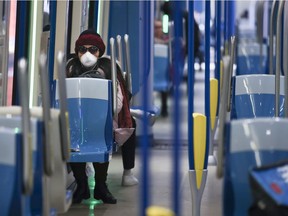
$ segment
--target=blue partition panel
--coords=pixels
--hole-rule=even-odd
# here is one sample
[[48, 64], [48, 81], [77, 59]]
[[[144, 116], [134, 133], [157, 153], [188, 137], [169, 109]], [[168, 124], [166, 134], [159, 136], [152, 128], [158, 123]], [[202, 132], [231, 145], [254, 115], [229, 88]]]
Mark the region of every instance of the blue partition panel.
[[1, 174], [0, 183], [0, 200], [1, 206], [0, 211], [0, 215], [6, 216], [9, 215], [22, 215], [21, 195], [22, 191], [21, 165], [22, 161], [22, 156], [21, 137], [19, 133], [13, 129], [8, 129], [4, 127], [0, 129], [0, 170]]
[[[236, 76], [232, 78], [232, 83], [233, 89], [232, 96], [231, 119], [256, 118], [261, 117], [271, 117], [275, 116], [275, 75], [258, 75], [248, 75]], [[280, 81], [280, 96], [279, 105], [280, 109], [279, 112], [280, 116], [284, 116], [284, 77], [281, 76]]]
[[32, 136], [34, 141], [32, 142], [36, 142], [36, 147], [37, 151], [34, 151], [35, 164], [34, 167], [34, 181], [33, 190], [31, 196], [31, 204], [30, 202], [31, 209], [31, 213], [34, 215], [41, 215], [44, 207], [44, 202], [43, 204], [44, 196], [44, 192], [43, 188], [44, 186], [43, 181], [44, 169], [43, 171], [44, 165], [43, 144], [44, 140], [43, 139], [43, 122], [37, 121], [36, 122], [36, 119], [34, 124], [32, 124]]
[[267, 165], [282, 160], [287, 159], [288, 151], [288, 146], [286, 141], [288, 138], [288, 119], [272, 118], [257, 118], [259, 119], [234, 120], [226, 126], [227, 135], [225, 145], [225, 152], [226, 156], [225, 160], [224, 189], [223, 211], [225, 216], [239, 216], [248, 215], [248, 210], [252, 203], [252, 192], [250, 189], [248, 174], [249, 170], [257, 166]]
[[[33, 166], [33, 183], [34, 181], [33, 190], [31, 196], [26, 196], [25, 201], [26, 206], [25, 210], [32, 213], [33, 215], [37, 215], [42, 214], [43, 206], [43, 168], [43, 123], [34, 118], [31, 118], [31, 129], [32, 137], [33, 159], [32, 158]], [[1, 126], [21, 131], [21, 117], [17, 116], [10, 117], [0, 116], [0, 124]], [[22, 165], [22, 160], [21, 163]]]

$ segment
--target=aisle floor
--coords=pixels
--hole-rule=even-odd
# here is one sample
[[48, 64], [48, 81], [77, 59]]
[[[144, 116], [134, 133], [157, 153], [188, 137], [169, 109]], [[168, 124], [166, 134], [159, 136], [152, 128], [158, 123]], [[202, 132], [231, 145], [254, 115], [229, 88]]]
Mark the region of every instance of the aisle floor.
[[[135, 175], [139, 178], [140, 184], [136, 186], [126, 187], [121, 186], [122, 168], [122, 159], [121, 154], [114, 155], [109, 167], [108, 181], [109, 189], [117, 199], [117, 204], [104, 204], [93, 199], [87, 200], [79, 204], [72, 205], [68, 212], [60, 215], [65, 216], [136, 216], [140, 215], [139, 209], [141, 196], [140, 192], [141, 184], [141, 164], [140, 149], [137, 149], [137, 155], [136, 166], [134, 170]], [[151, 198], [150, 204], [160, 206], [172, 209], [172, 178], [173, 172], [171, 171], [172, 163], [172, 149], [166, 148], [165, 149], [156, 147], [151, 149], [150, 164], [150, 175], [149, 190]], [[202, 197], [201, 216], [221, 216], [221, 199], [222, 187], [221, 180], [216, 179], [216, 166], [209, 166], [206, 186]], [[181, 173], [180, 177], [181, 215], [186, 216], [192, 216], [192, 201], [190, 190], [188, 171], [188, 161], [187, 150], [184, 146], [181, 150]], [[93, 190], [91, 187], [91, 191], [93, 194]], [[92, 185], [90, 180], [90, 185]]]

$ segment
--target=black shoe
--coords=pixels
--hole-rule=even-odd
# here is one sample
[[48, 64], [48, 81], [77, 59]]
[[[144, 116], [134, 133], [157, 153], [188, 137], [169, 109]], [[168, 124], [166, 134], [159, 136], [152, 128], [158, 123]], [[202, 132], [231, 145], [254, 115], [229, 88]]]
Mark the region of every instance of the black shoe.
[[90, 192], [88, 184], [88, 182], [85, 183], [83, 182], [77, 184], [77, 188], [73, 195], [73, 199], [72, 202], [73, 204], [80, 203], [81, 203], [83, 199], [89, 199], [90, 197]]
[[107, 185], [105, 184], [107, 183], [98, 184], [96, 183], [94, 191], [94, 198], [98, 200], [102, 200], [104, 204], [105, 203], [111, 204], [115, 204], [117, 203], [117, 199], [112, 195], [108, 189]]

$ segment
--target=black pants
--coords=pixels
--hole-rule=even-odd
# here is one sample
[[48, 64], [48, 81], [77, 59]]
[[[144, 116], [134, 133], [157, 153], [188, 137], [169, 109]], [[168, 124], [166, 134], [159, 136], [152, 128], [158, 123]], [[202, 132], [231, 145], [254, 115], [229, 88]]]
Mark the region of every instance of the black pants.
[[[93, 163], [93, 166], [95, 170], [95, 180], [96, 184], [103, 183], [105, 183], [107, 179], [107, 175], [109, 164], [109, 162], [104, 162], [106, 163]], [[87, 181], [86, 168], [86, 163], [84, 162], [80, 162], [78, 163], [70, 163], [70, 166], [73, 172], [76, 182], [79, 183], [85, 181]]]
[[168, 115], [168, 107], [167, 103], [168, 97], [168, 92], [162, 91], [161, 91], [161, 114], [164, 118], [165, 117]]
[[123, 145], [121, 148], [122, 152], [122, 156], [123, 168], [126, 169], [130, 169], [134, 168], [135, 164], [135, 158], [136, 140], [137, 142], [136, 135], [136, 122], [134, 118], [132, 118], [133, 126], [135, 129], [133, 133], [130, 137]]

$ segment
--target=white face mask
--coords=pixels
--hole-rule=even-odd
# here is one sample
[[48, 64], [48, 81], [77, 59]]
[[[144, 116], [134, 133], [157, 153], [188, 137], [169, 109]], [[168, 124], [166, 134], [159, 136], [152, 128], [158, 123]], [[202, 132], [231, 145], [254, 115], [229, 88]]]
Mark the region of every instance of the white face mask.
[[97, 57], [90, 53], [91, 52], [87, 52], [81, 56], [80, 60], [82, 64], [86, 67], [91, 67], [96, 64], [97, 60]]

